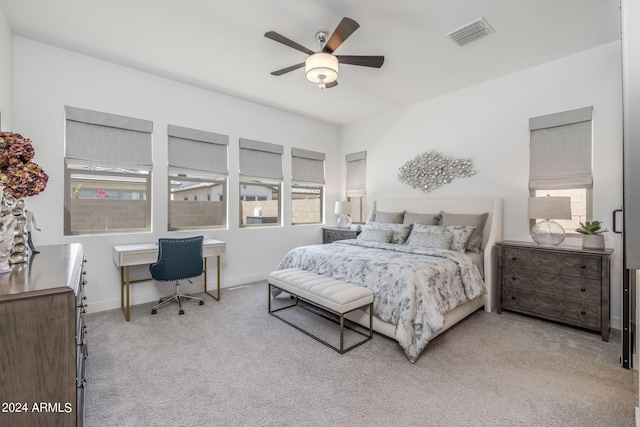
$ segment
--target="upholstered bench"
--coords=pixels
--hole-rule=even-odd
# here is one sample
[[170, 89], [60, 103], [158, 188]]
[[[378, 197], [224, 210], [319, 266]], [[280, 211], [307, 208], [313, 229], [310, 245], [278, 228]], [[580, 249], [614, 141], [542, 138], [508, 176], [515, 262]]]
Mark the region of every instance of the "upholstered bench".
[[[270, 314], [342, 354], [372, 339], [373, 334], [372, 323], [373, 292], [369, 289], [315, 273], [295, 268], [273, 271], [268, 276], [269, 299], [268, 310]], [[334, 346], [280, 316], [274, 313], [298, 305], [298, 299], [338, 316], [340, 328], [340, 348]], [[369, 322], [368, 335], [345, 324], [345, 314], [368, 306], [369, 312]], [[272, 302], [273, 288], [279, 289], [291, 295], [296, 300], [293, 304], [272, 310]], [[345, 349], [344, 344], [344, 327], [366, 337], [367, 338]]]

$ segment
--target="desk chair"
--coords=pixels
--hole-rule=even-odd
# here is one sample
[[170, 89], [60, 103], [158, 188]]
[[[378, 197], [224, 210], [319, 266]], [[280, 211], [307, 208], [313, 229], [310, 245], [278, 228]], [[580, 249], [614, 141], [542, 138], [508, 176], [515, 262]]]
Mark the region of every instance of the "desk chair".
[[152, 308], [151, 314], [157, 314], [157, 309], [175, 300], [179, 306], [179, 315], [185, 314], [181, 303], [181, 299], [189, 299], [198, 300], [200, 305], [204, 304], [202, 298], [181, 294], [179, 280], [187, 280], [192, 283], [189, 279], [200, 276], [203, 272], [203, 236], [172, 239], [170, 238], [160, 238], [158, 242], [159, 247], [158, 258], [157, 262], [150, 265], [149, 269], [153, 279], [159, 281], [175, 281], [176, 291], [174, 295], [160, 299], [159, 303]]

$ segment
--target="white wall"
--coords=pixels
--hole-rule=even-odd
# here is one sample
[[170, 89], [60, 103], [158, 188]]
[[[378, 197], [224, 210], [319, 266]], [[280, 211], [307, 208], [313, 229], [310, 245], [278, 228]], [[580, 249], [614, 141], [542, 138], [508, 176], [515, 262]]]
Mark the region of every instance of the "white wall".
[[[504, 239], [530, 241], [527, 213], [529, 154], [528, 118], [594, 105], [593, 191], [594, 219], [603, 220], [611, 230], [612, 210], [622, 207], [622, 115], [620, 42], [615, 42], [592, 50], [490, 81], [341, 128], [341, 154], [367, 150], [367, 198], [457, 197], [478, 196], [500, 197], [504, 199]], [[428, 150], [458, 158], [471, 158], [477, 174], [470, 178], [456, 178], [450, 183], [426, 194], [398, 181], [399, 166]], [[611, 300], [612, 327], [620, 330], [622, 249], [620, 236], [610, 232], [605, 235], [607, 246], [615, 249], [613, 265]], [[578, 239], [567, 239], [567, 243], [581, 245]]]
[[[296, 246], [321, 242], [320, 225], [271, 227], [259, 229], [239, 229], [238, 174], [238, 139], [242, 137], [283, 145], [285, 152], [283, 166], [285, 177], [291, 176], [291, 146], [326, 153], [327, 194], [325, 215], [329, 224], [336, 224], [331, 208], [337, 197], [338, 177], [341, 159], [338, 155], [338, 129], [334, 126], [305, 118], [84, 56], [19, 37], [13, 37], [14, 80], [14, 130], [32, 139], [36, 151], [35, 162], [41, 165], [51, 178], [44, 193], [27, 199], [27, 206], [35, 213], [42, 232], [33, 232], [35, 246], [75, 242], [83, 243], [86, 251], [88, 278], [87, 291], [90, 311], [120, 307], [120, 272], [111, 259], [113, 245], [154, 241], [163, 236], [180, 236], [179, 232], [167, 233], [167, 125], [171, 124], [229, 135], [229, 230], [203, 231], [205, 237], [227, 241], [227, 255], [223, 257], [222, 286], [226, 287], [263, 279], [274, 269], [289, 249]], [[63, 237], [64, 133], [64, 105], [135, 117], [153, 121], [153, 233], [144, 233], [75, 237]], [[132, 304], [154, 301], [159, 295], [171, 292], [173, 285], [144, 282], [132, 286]], [[290, 183], [288, 179], [284, 187], [283, 224], [290, 224]], [[136, 269], [136, 277], [143, 277], [149, 273], [145, 266]], [[211, 269], [210, 287], [215, 283], [215, 269]], [[200, 278], [200, 286], [186, 289], [189, 293], [202, 289]]]
[[0, 130], [6, 131], [12, 129], [12, 40], [11, 33], [2, 8], [0, 6]]

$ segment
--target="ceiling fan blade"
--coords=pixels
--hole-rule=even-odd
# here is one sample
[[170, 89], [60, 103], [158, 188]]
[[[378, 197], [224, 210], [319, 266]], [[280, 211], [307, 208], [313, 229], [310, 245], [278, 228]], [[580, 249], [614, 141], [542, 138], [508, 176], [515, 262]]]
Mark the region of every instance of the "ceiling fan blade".
[[325, 87], [326, 89], [331, 88], [337, 86], [338, 84], [337, 80], [326, 84]]
[[336, 55], [339, 63], [377, 68], [379, 68], [383, 65], [384, 61], [384, 56], [375, 56], [341, 55]]
[[344, 17], [332, 34], [325, 45], [322, 51], [325, 53], [332, 53], [354, 32], [359, 28], [359, 24], [355, 21], [349, 18]]
[[306, 64], [304, 62], [295, 65], [271, 72], [270, 74], [275, 76], [279, 76], [294, 70], [301, 68]]
[[315, 52], [277, 33], [273, 31], [270, 31], [266, 33], [265, 32], [264, 36], [275, 41], [305, 53], [312, 56]]

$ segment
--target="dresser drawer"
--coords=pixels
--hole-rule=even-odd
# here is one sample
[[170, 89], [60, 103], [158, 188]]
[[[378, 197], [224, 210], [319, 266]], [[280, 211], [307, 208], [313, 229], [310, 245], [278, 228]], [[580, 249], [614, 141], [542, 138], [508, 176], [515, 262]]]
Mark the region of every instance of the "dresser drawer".
[[559, 297], [566, 297], [579, 299], [599, 304], [601, 299], [601, 283], [599, 280], [584, 278], [573, 276], [567, 276], [525, 269], [504, 267], [502, 277], [502, 286], [515, 288], [555, 295]]
[[502, 250], [502, 262], [504, 267], [533, 270], [541, 272], [547, 272], [557, 274], [576, 276], [600, 280], [601, 276], [601, 257], [574, 253], [566, 253], [559, 257], [557, 252], [532, 249], [507, 247]]
[[341, 229], [323, 228], [323, 243], [332, 243], [333, 241], [340, 240], [353, 239], [357, 238], [357, 237], [360, 232], [359, 230], [351, 229]]
[[509, 287], [502, 287], [502, 309], [515, 311], [569, 324], [593, 330], [600, 330], [600, 303], [571, 298], [558, 299], [555, 295]]

